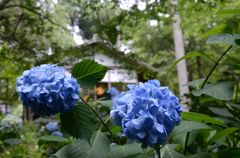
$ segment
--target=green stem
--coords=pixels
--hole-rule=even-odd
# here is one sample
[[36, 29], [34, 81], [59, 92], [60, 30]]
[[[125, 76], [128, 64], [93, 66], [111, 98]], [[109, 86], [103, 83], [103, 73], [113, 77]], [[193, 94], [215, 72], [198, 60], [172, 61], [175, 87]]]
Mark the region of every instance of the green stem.
[[87, 103], [84, 99], [80, 97], [81, 101], [89, 107], [95, 114], [102, 124], [107, 130], [110, 134], [112, 138], [113, 134], [106, 124], [98, 114], [93, 108], [92, 106]]
[[192, 107], [192, 110], [190, 111], [194, 112], [198, 109], [197, 108], [199, 101], [199, 97], [197, 97], [195, 102]]
[[227, 108], [234, 116], [233, 118], [238, 121], [240, 122], [240, 118], [239, 113], [235, 110], [229, 105], [227, 104], [229, 103], [225, 103], [225, 105]]
[[[104, 123], [107, 124], [108, 122], [111, 118], [110, 116]], [[104, 125], [102, 123], [99, 129], [101, 130]]]
[[209, 79], [211, 75], [215, 69], [219, 64], [219, 63], [226, 54], [231, 50], [232, 46], [231, 44], [228, 48], [220, 57], [212, 68], [208, 75], [202, 84], [200, 88], [204, 88], [205, 85]]
[[[200, 89], [204, 88], [204, 87], [208, 81], [213, 72], [219, 64], [223, 57], [230, 51], [233, 46], [231, 44], [227, 49], [220, 57], [216, 62], [212, 68], [203, 82], [200, 88]], [[192, 111], [195, 112], [198, 104], [199, 102], [199, 97], [198, 97], [195, 103], [194, 105], [193, 103]]]
[[235, 101], [236, 104], [238, 100], [238, 92], [239, 86], [239, 82], [237, 80], [236, 88]]
[[[230, 51], [233, 46], [231, 44], [224, 53], [221, 55], [212, 68], [203, 82], [200, 87], [200, 89], [204, 88], [204, 87], [208, 81], [210, 77], [216, 68], [219, 64], [223, 57]], [[198, 96], [195, 102], [192, 107], [192, 111], [195, 112], [197, 109], [197, 107], [199, 103], [199, 98]], [[188, 132], [186, 138], [184, 149], [184, 154], [186, 154], [186, 150], [190, 134], [190, 132]]]
[[183, 152], [185, 156], [187, 149], [186, 151], [188, 143], [188, 142], [190, 135], [190, 131], [187, 132], [185, 143], [184, 146], [184, 152]]
[[156, 145], [155, 148], [158, 158], [161, 158], [161, 154], [160, 149], [161, 149], [159, 145]]

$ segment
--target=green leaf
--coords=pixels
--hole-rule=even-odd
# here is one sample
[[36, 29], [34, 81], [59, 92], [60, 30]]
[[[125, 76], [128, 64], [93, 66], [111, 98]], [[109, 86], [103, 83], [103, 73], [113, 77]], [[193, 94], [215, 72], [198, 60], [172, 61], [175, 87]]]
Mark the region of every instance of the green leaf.
[[237, 130], [239, 129], [235, 127], [230, 127], [232, 128], [227, 128], [223, 130], [219, 131], [210, 139], [208, 143], [209, 145], [222, 138], [227, 136], [231, 134]]
[[[34, 120], [35, 123], [46, 123], [51, 122], [55, 122], [58, 120], [54, 119], [44, 118], [41, 117]], [[56, 113], [56, 115], [57, 115], [57, 114]]]
[[213, 107], [209, 107], [210, 110], [215, 114], [225, 117], [229, 117], [233, 118], [235, 116], [231, 114], [227, 109], [223, 108]]
[[174, 137], [183, 133], [186, 133], [190, 131], [204, 129], [212, 129], [211, 127], [203, 123], [192, 121], [181, 121], [180, 125], [175, 127], [171, 135], [173, 137]]
[[205, 86], [204, 88], [197, 90], [192, 91], [192, 94], [195, 96], [201, 96], [203, 94], [210, 96], [216, 99], [227, 101], [231, 100], [233, 96], [233, 92], [232, 87], [233, 86], [232, 82], [219, 82], [221, 83], [210, 84]]
[[220, 14], [226, 14], [224, 15], [229, 14], [240, 14], [240, 9], [229, 9], [227, 10], [222, 10], [217, 13]]
[[61, 125], [62, 131], [66, 132], [72, 136], [78, 138], [84, 138], [89, 141], [95, 129], [96, 119], [95, 115], [92, 111], [88, 106], [81, 102], [78, 102], [76, 106], [69, 112], [67, 112], [63, 114], [62, 113], [60, 117], [61, 121]]
[[107, 71], [107, 67], [103, 66], [104, 65], [99, 64], [94, 61], [87, 59], [82, 61], [81, 62], [74, 65], [71, 72], [73, 76], [74, 77], [76, 78], [82, 87], [87, 88], [95, 86], [105, 75]]
[[120, 145], [112, 145], [110, 149], [110, 153], [109, 158], [135, 158], [142, 157], [143, 151], [143, 149], [142, 149], [140, 144], [134, 143], [130, 144]]
[[110, 143], [106, 135], [104, 134], [99, 130], [92, 136], [90, 144], [89, 142], [88, 142], [84, 139], [77, 140], [77, 141], [62, 148], [56, 153], [51, 157], [64, 158], [104, 158], [108, 156], [110, 149]]
[[182, 114], [181, 114], [183, 119], [186, 119], [191, 121], [204, 122], [210, 123], [222, 126], [225, 126], [224, 122], [213, 118], [207, 115], [193, 112], [182, 112]]
[[177, 60], [171, 65], [168, 72], [172, 70], [179, 62], [185, 59], [188, 59], [194, 57], [205, 57], [206, 59], [210, 59], [214, 64], [215, 62], [215, 60], [213, 59], [208, 55], [204, 53], [196, 52], [193, 52], [189, 53]]
[[234, 69], [240, 69], [240, 59], [238, 57], [226, 56], [226, 59], [227, 63], [226, 64], [230, 66]]
[[199, 152], [197, 154], [191, 155], [186, 158], [213, 158], [209, 153]]
[[239, 158], [240, 153], [240, 149], [226, 149], [228, 150], [221, 151], [217, 153], [217, 158]]
[[91, 139], [90, 143], [88, 142], [84, 139], [77, 140], [77, 141], [64, 147], [57, 152], [51, 157], [64, 158], [103, 158], [107, 157], [110, 151], [110, 142], [105, 134], [104, 134], [99, 130], [96, 132], [95, 132]]
[[200, 88], [201, 85], [205, 79], [206, 78], [202, 78], [200, 79], [194, 80], [187, 83], [186, 85], [188, 85], [195, 88]]
[[39, 141], [50, 142], [62, 142], [66, 143], [69, 142], [68, 139], [64, 138], [65, 137], [53, 136], [49, 135], [46, 135], [39, 137]]
[[[212, 130], [213, 128], [203, 123], [199, 122], [192, 121], [188, 121], [182, 120], [184, 121], [181, 121], [180, 125], [174, 128], [173, 132], [171, 134], [171, 138], [176, 141], [182, 144], [183, 146], [184, 144], [186, 139], [187, 133], [187, 132], [191, 132], [191, 133], [204, 130], [209, 131], [207, 130]], [[195, 140], [193, 139], [195, 138], [191, 138], [192, 136], [191, 134], [189, 141], [189, 143]]]
[[17, 138], [7, 138], [9, 139], [5, 139], [4, 142], [10, 145], [14, 145], [22, 143], [21, 142], [21, 140]]
[[102, 101], [97, 101], [98, 105], [99, 103], [100, 105], [108, 108], [111, 109], [112, 105], [112, 100], [104, 100]]
[[120, 126], [112, 125], [111, 128], [112, 133], [116, 135], [118, 133], [122, 131], [120, 130], [122, 130]]
[[200, 38], [203, 38], [201, 39], [206, 38], [212, 35], [224, 33], [228, 33], [229, 32], [225, 32], [227, 25], [225, 24], [219, 24], [219, 25], [211, 29], [206, 32], [204, 32], [201, 36], [200, 34]]
[[240, 105], [235, 103], [229, 102], [226, 103], [226, 104], [233, 109], [234, 108], [238, 110], [240, 110]]
[[179, 153], [174, 150], [175, 145], [169, 144], [166, 145], [161, 149], [162, 155], [163, 158], [185, 158], [187, 157]]
[[91, 150], [89, 150], [89, 156], [88, 156], [89, 158], [94, 157], [104, 158], [107, 157], [110, 151], [110, 142], [106, 135], [104, 134], [99, 130], [95, 133], [94, 133], [93, 137], [92, 137], [90, 142], [91, 144]]
[[57, 152], [53, 155], [52, 154], [51, 158], [87, 158], [88, 154], [88, 152], [91, 148], [90, 144], [84, 139], [80, 140], [78, 140], [75, 142], [71, 144], [67, 145], [62, 148]]
[[[210, 132], [214, 129], [199, 129], [197, 130], [192, 130], [190, 133], [188, 140], [188, 145], [192, 144], [194, 142], [195, 144], [196, 142], [198, 146], [205, 146], [203, 145], [207, 142]], [[173, 137], [173, 141], [176, 142], [178, 142], [183, 147], [185, 146], [187, 134], [186, 132], [184, 133], [182, 133]]]
[[209, 44], [222, 44], [235, 45], [239, 45], [238, 42], [238, 41], [240, 38], [240, 34], [233, 34], [235, 35], [229, 34], [220, 34], [218, 35], [214, 35], [209, 37], [206, 43]]

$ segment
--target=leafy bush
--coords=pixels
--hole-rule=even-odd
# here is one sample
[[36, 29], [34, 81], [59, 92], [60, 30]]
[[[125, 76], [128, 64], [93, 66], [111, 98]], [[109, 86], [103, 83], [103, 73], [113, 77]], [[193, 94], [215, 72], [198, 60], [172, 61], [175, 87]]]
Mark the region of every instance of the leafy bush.
[[[55, 134], [48, 132], [42, 132], [43, 136], [39, 137], [38, 142], [39, 146], [36, 146], [37, 140], [34, 131], [26, 131], [26, 135], [16, 134], [18, 141], [22, 141], [21, 147], [14, 146], [10, 148], [2, 143], [3, 157], [14, 153], [14, 155], [41, 157], [48, 156], [60, 158], [87, 158], [113, 158], [117, 157], [122, 158], [143, 157], [147, 158], [156, 156], [164, 158], [177, 158], [192, 157], [205, 158], [239, 157], [240, 151], [240, 137], [239, 128], [240, 120], [239, 116], [240, 112], [240, 106], [238, 102], [238, 82], [226, 80], [225, 81], [209, 83], [209, 80], [221, 61], [231, 49], [238, 46], [239, 35], [219, 35], [209, 38], [208, 43], [224, 43], [230, 45], [217, 60], [214, 60], [214, 65], [210, 68], [206, 78], [193, 81], [187, 84], [192, 87], [191, 99], [192, 101], [191, 112], [182, 112], [178, 98], [165, 87], [161, 87], [157, 80], [152, 80], [146, 83], [141, 83], [138, 85], [130, 85], [129, 91], [120, 93], [113, 96], [113, 101], [98, 101], [95, 103], [87, 102], [81, 98], [71, 109], [56, 111], [60, 113], [60, 121], [61, 133], [54, 127]], [[92, 87], [103, 78], [107, 70], [107, 68], [90, 60], [84, 60], [73, 66], [71, 73], [81, 86], [87, 88]], [[59, 98], [56, 97], [46, 103], [41, 102], [38, 106], [49, 106], [53, 109], [59, 107], [53, 103]], [[35, 144], [36, 148], [28, 150], [30, 143]], [[175, 64], [183, 59], [192, 57], [189, 54], [173, 64]], [[21, 95], [27, 94], [27, 91], [21, 91]], [[31, 128], [26, 126], [23, 130], [28, 130]], [[113, 120], [119, 127], [114, 125], [111, 120]], [[205, 112], [200, 113], [205, 106]], [[235, 94], [232, 88], [236, 87]], [[180, 123], [180, 126], [173, 127]], [[31, 94], [32, 99], [36, 99]], [[180, 113], [182, 119], [180, 122]], [[8, 142], [17, 142], [12, 140]]]

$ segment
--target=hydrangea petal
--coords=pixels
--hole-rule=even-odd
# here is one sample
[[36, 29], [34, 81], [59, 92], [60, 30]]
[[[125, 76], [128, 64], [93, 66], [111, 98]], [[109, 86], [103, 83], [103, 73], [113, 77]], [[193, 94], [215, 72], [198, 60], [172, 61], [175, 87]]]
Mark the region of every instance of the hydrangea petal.
[[68, 111], [74, 107], [76, 102], [79, 100], [80, 87], [78, 84], [76, 79], [66, 74], [64, 68], [60, 66], [48, 64], [43, 64], [43, 65], [35, 67], [29, 70], [24, 71], [22, 75], [17, 80], [17, 85], [16, 89], [19, 94], [20, 98], [22, 101], [24, 106], [30, 106], [34, 112], [42, 116], [47, 115], [53, 115], [59, 112], [62, 113]]
[[123, 130], [123, 134], [127, 136], [130, 139], [136, 140], [142, 143], [142, 147], [144, 148], [148, 146], [153, 147], [157, 144], [165, 144], [168, 138], [168, 136], [175, 126], [179, 124], [182, 110], [179, 100], [167, 87], [160, 86], [160, 82], [156, 80], [150, 80], [144, 83], [139, 83], [139, 85], [128, 85], [129, 91], [124, 92], [114, 97], [113, 102], [111, 113], [115, 124], [121, 126]]

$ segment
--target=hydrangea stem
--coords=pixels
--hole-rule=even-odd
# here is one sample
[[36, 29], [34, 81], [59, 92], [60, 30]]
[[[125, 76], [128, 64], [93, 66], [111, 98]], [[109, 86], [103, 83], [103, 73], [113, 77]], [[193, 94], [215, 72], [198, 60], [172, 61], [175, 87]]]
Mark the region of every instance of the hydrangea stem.
[[190, 131], [188, 131], [186, 137], [185, 143], [184, 146], [184, 150], [183, 154], [185, 155], [187, 150], [186, 151], [188, 143], [188, 142], [190, 135]]
[[[219, 58], [210, 71], [205, 79], [201, 85], [200, 89], [204, 88], [204, 87], [208, 81], [211, 76], [213, 72], [216, 68], [224, 56], [231, 50], [233, 46], [231, 44], [227, 49], [227, 50], [223, 52], [223, 53]], [[189, 136], [190, 138], [190, 132], [188, 132], [186, 138], [185, 142], [184, 149], [183, 153], [186, 154], [187, 147]], [[198, 96], [195, 102], [192, 107], [192, 111], [194, 112], [198, 109], [197, 108], [199, 102], [199, 98]]]
[[[203, 82], [200, 87], [200, 89], [204, 88], [204, 87], [208, 81], [213, 72], [219, 64], [223, 57], [230, 51], [233, 46], [231, 45], [230, 45], [225, 52], [221, 55], [212, 68]], [[199, 102], [199, 98], [198, 96], [194, 105], [193, 103], [192, 111], [195, 112], [197, 108]]]
[[239, 85], [239, 81], [237, 81], [236, 86], [236, 90], [235, 99], [235, 103], [237, 103], [238, 99], [238, 93]]
[[160, 150], [160, 148], [161, 150], [160, 145], [156, 145], [155, 148], [157, 155], [158, 158], [161, 158], [161, 154]]
[[[212, 68], [203, 82], [200, 87], [200, 89], [204, 88], [206, 84], [211, 76], [213, 72], [219, 64], [223, 57], [230, 51], [233, 46], [234, 45], [230, 45], [223, 53], [216, 62]], [[187, 132], [187, 134], [184, 147], [184, 154], [186, 154], [186, 150], [188, 143], [188, 141], [190, 136], [190, 132]], [[197, 109], [197, 105], [198, 106], [200, 99], [199, 101], [199, 97], [198, 96], [195, 102], [192, 107], [192, 110], [194, 113]]]
[[112, 138], [113, 134], [106, 124], [98, 114], [93, 108], [92, 106], [87, 103], [84, 99], [80, 97], [81, 101], [88, 106], [89, 106], [89, 107], [94, 113], [100, 121], [105, 128], [106, 128], [109, 133], [110, 133], [110, 134]]

